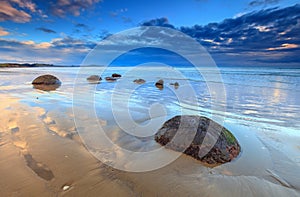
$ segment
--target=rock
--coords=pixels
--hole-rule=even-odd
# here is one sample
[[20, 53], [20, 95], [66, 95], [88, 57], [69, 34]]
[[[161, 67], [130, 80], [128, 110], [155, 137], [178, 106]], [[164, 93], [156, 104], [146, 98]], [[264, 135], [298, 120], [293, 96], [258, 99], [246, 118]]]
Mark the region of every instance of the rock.
[[87, 80], [91, 83], [97, 83], [103, 79], [98, 75], [92, 75], [88, 77]]
[[177, 82], [173, 83], [170, 83], [170, 85], [173, 85], [175, 89], [178, 89], [179, 85], [179, 83]]
[[109, 82], [113, 82], [117, 80], [116, 78], [110, 77], [105, 77], [105, 80]]
[[135, 79], [133, 82], [137, 84], [144, 84], [146, 81], [143, 79]]
[[[235, 158], [239, 155], [241, 149], [239, 144], [234, 136], [228, 130], [212, 120], [208, 118], [194, 115], [184, 115], [182, 116], [176, 116], [165, 122], [163, 125], [155, 135], [155, 140], [159, 143], [167, 148], [175, 151], [182, 152], [193, 157], [194, 158], [208, 164], [212, 164], [217, 165], [232, 161]], [[206, 135], [209, 140], [209, 143], [217, 141], [215, 144], [202, 144], [203, 140]], [[208, 128], [211, 129], [207, 132]]]
[[121, 74], [113, 73], [112, 76], [114, 78], [120, 78], [121, 76]]
[[68, 185], [65, 185], [62, 187], [63, 191], [67, 191], [68, 190], [72, 187]]
[[161, 79], [159, 80], [155, 83], [155, 85], [158, 89], [162, 90], [164, 86], [164, 81]]
[[52, 75], [42, 75], [33, 80], [32, 85], [33, 83], [34, 88], [46, 91], [50, 91], [55, 90], [61, 85], [61, 81], [56, 77]]

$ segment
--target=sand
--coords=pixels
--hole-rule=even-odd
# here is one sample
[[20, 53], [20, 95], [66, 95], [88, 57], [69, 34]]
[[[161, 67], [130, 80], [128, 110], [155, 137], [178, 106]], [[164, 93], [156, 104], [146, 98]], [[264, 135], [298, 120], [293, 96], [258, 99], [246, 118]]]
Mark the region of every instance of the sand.
[[[68, 108], [62, 113], [56, 110], [47, 110], [41, 107], [32, 107], [22, 103], [19, 99], [2, 95], [0, 101], [1, 119], [0, 132], [0, 186], [0, 191], [3, 196], [106, 196], [217, 196], [299, 196], [300, 183], [298, 173], [299, 167], [271, 147], [266, 146], [253, 134], [249, 132], [247, 138], [235, 132], [243, 149], [241, 156], [234, 162], [214, 168], [205, 167], [199, 162], [187, 156], [183, 155], [173, 163], [163, 168], [154, 171], [142, 173], [133, 173], [116, 170], [99, 162], [85, 147], [76, 131], [72, 116], [72, 110]], [[295, 168], [291, 174], [290, 168]]]

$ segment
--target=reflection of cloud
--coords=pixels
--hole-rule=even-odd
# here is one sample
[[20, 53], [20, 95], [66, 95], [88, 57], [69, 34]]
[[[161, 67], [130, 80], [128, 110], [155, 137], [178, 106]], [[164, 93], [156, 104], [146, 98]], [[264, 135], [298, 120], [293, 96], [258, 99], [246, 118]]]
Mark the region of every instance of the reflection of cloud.
[[287, 94], [283, 91], [282, 90], [283, 86], [282, 88], [282, 83], [279, 81], [282, 81], [282, 77], [278, 76], [277, 78], [276, 76], [276, 80], [273, 94], [271, 98], [270, 99], [272, 104], [279, 104], [281, 102], [286, 100]]

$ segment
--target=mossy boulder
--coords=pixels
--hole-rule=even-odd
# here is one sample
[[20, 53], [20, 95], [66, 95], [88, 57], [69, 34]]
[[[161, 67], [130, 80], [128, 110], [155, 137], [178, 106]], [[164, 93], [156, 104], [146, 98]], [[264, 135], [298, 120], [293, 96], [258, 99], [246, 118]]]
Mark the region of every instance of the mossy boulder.
[[[176, 151], [182, 152], [193, 157], [194, 158], [208, 164], [212, 164], [217, 165], [232, 161], [235, 158], [239, 155], [241, 149], [238, 142], [231, 132], [222, 126], [210, 119], [205, 117], [193, 115], [184, 115], [182, 116], [176, 116], [165, 122], [163, 125], [155, 135], [155, 140], [162, 145], [169, 149]], [[204, 141], [205, 136], [206, 137], [205, 144]]]

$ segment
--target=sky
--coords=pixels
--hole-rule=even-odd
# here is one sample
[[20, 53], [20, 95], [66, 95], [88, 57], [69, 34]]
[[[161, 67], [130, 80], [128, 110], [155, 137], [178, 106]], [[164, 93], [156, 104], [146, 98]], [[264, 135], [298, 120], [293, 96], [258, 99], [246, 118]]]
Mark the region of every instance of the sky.
[[232, 0], [228, 1], [218, 0], [129, 0], [56, 0], [51, 1], [29, 0], [0, 0], [0, 62], [25, 63], [43, 63], [61, 65], [80, 65], [88, 53], [103, 39], [110, 35], [132, 28], [140, 26], [158, 26], [170, 28], [182, 32], [191, 37], [204, 46], [213, 58], [218, 66], [263, 66], [300, 67], [300, 36], [300, 0]]

